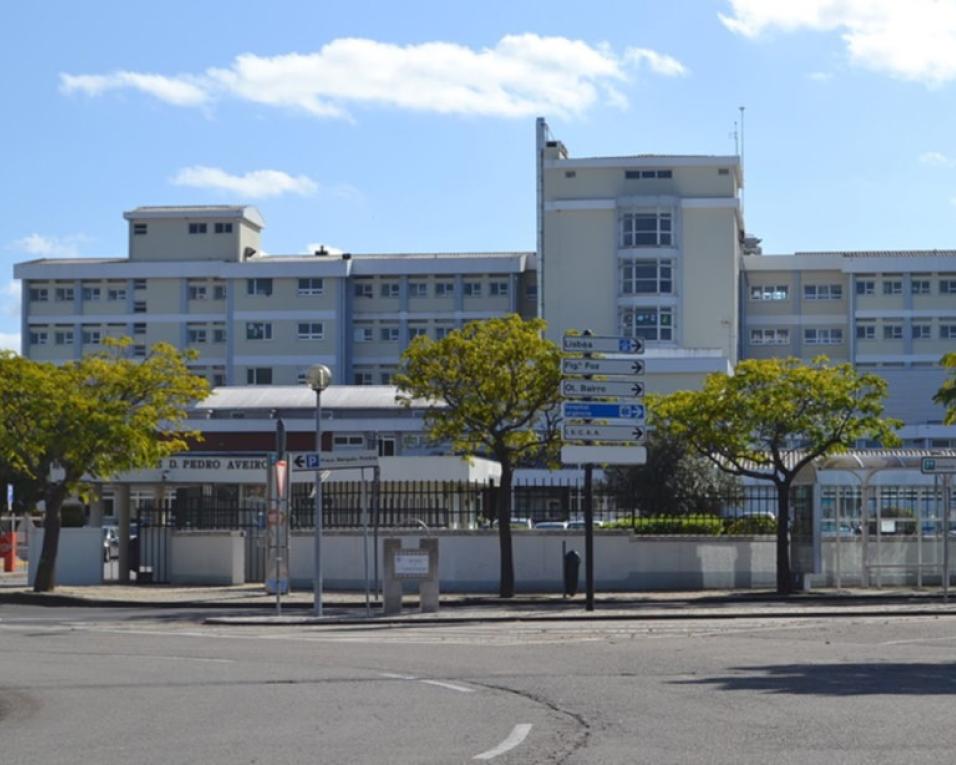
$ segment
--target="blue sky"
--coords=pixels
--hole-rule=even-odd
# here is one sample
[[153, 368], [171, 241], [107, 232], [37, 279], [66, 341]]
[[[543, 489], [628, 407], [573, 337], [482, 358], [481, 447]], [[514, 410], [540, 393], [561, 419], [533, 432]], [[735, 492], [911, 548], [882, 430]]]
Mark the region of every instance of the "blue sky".
[[250, 203], [267, 219], [263, 246], [271, 253], [296, 253], [319, 241], [354, 252], [528, 250], [534, 247], [534, 116], [543, 115], [574, 156], [655, 153], [733, 153], [738, 106], [745, 105], [746, 224], [770, 253], [831, 249], [956, 248], [956, 129], [956, 0], [640, 0], [580, 3], [318, 2], [89, 2], [8, 3], [0, 59], [6, 107], [0, 129], [4, 145], [5, 214], [0, 221], [0, 347], [17, 347], [19, 308], [12, 263], [42, 256], [125, 256], [124, 210], [143, 204]]

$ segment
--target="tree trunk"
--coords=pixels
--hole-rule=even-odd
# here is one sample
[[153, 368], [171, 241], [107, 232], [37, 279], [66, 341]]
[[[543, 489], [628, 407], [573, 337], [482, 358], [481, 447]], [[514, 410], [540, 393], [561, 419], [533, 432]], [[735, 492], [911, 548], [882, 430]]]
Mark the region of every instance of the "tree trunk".
[[54, 590], [55, 584], [55, 568], [61, 525], [61, 507], [66, 495], [66, 490], [62, 485], [58, 484], [48, 487], [44, 493], [45, 508], [44, 517], [44, 536], [34, 584], [34, 592], [50, 592]]
[[790, 483], [777, 484], [778, 500], [776, 559], [776, 573], [777, 593], [783, 595], [791, 595], [793, 590], [793, 580], [791, 571], [790, 550]]
[[511, 466], [504, 460], [499, 460], [501, 464], [501, 477], [498, 491], [497, 514], [499, 537], [500, 567], [500, 575], [499, 594], [501, 598], [512, 598], [515, 592], [512, 537], [510, 522], [512, 509], [511, 504], [513, 473]]

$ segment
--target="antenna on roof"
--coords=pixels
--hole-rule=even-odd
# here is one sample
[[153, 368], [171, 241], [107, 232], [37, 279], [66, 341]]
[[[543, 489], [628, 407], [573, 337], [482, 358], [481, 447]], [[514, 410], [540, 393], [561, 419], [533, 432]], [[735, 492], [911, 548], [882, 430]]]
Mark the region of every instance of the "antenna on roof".
[[741, 198], [740, 203], [742, 209], [744, 206], [744, 185], [743, 181], [744, 167], [744, 126], [745, 106], [741, 105], [739, 108], [740, 116], [740, 149], [738, 153], [741, 178], [741, 187], [740, 194]]

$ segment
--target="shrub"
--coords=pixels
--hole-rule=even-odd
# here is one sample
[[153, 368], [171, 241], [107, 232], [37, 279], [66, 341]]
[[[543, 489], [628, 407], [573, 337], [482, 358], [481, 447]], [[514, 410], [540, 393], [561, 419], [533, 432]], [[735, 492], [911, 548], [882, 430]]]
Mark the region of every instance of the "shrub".
[[776, 518], [763, 515], [756, 515], [752, 516], [745, 516], [735, 519], [725, 519], [725, 533], [729, 535], [743, 535], [772, 534], [776, 533], [777, 525]]
[[[720, 518], [713, 516], [688, 515], [690, 516], [657, 516], [637, 518], [634, 521], [633, 530], [635, 534], [646, 535], [719, 535], [722, 531], [722, 522]], [[628, 520], [625, 528], [633, 528]]]

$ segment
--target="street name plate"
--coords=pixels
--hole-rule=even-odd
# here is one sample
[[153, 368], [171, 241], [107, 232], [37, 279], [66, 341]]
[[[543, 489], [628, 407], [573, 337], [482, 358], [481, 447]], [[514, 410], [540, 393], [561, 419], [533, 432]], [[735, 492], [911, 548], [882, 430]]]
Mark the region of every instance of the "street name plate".
[[617, 397], [640, 398], [644, 396], [644, 383], [618, 380], [610, 381], [578, 380], [565, 379], [561, 384], [561, 392], [563, 396], [572, 398], [593, 397]]
[[635, 424], [644, 422], [645, 416], [645, 406], [641, 403], [605, 403], [583, 402], [572, 402], [564, 401], [562, 405], [562, 416], [566, 419], [617, 419], [634, 420]]
[[646, 433], [643, 427], [637, 426], [629, 426], [584, 424], [580, 425], [576, 424], [563, 423], [563, 440], [567, 442], [572, 441], [600, 441], [643, 443], [646, 437]]
[[639, 446], [590, 446], [566, 445], [561, 448], [561, 461], [565, 464], [609, 464], [624, 465], [645, 464], [647, 456], [646, 448]]
[[378, 455], [376, 451], [368, 450], [349, 452], [326, 452], [294, 453], [290, 454], [290, 461], [294, 471], [310, 470], [314, 471], [320, 468], [324, 470], [376, 467], [378, 463]]
[[577, 335], [563, 335], [562, 348], [563, 352], [582, 353], [607, 353], [624, 354], [629, 353], [640, 354], [644, 352], [644, 340], [639, 338], [615, 336]]
[[956, 473], [956, 457], [924, 457], [921, 461], [921, 472], [924, 474], [943, 474]]
[[645, 371], [645, 361], [640, 359], [596, 358], [562, 358], [561, 363], [561, 370], [563, 375], [643, 375]]

